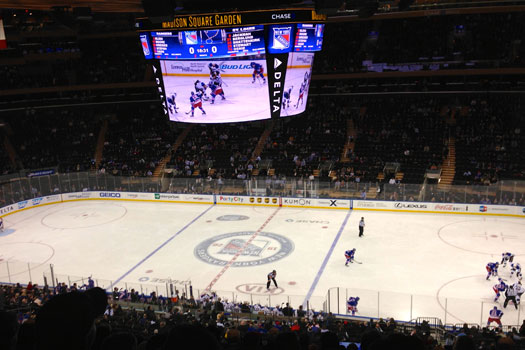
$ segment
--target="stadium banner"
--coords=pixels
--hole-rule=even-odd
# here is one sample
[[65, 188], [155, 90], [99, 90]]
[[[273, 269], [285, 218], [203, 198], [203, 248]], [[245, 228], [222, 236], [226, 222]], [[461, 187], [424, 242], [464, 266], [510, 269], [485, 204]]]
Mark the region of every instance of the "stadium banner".
[[241, 11], [221, 13], [222, 14], [213, 13], [193, 15], [180, 15], [163, 21], [157, 22], [155, 17], [149, 18], [138, 18], [135, 27], [142, 30], [153, 29], [168, 29], [189, 30], [209, 28], [213, 29], [234, 26], [245, 26], [263, 24], [291, 23], [304, 22], [321, 23], [327, 20], [326, 14], [317, 13], [314, 8], [294, 8], [292, 9], [269, 9], [253, 11]]
[[350, 209], [350, 200], [334, 199], [325, 199], [305, 198], [301, 198], [283, 197], [281, 199], [282, 207], [303, 208], [308, 208], [331, 209], [341, 209], [346, 210]]
[[17, 203], [0, 208], [0, 216], [5, 216], [24, 210], [45, 205], [53, 204], [62, 202], [61, 195], [57, 194], [58, 195], [52, 195], [34, 198], [21, 201]]
[[221, 195], [216, 195], [215, 198], [216, 204], [223, 205], [246, 205], [263, 206], [267, 206], [276, 207], [280, 205], [279, 197], [250, 196]]
[[[217, 61], [207, 60], [183, 61], [174, 61], [162, 60], [161, 62], [162, 76], [184, 76], [197, 78], [201, 77], [207, 79], [200, 79], [207, 83], [210, 76], [209, 63], [218, 64], [220, 73], [222, 78], [235, 77], [239, 77], [252, 78], [253, 69], [250, 63], [254, 62], [261, 65], [265, 64], [265, 60], [257, 59], [248, 60]], [[193, 81], [191, 81], [188, 89], [193, 90]]]
[[360, 200], [353, 200], [353, 210], [359, 210], [405, 212], [439, 213], [448, 214], [486, 215], [501, 216], [525, 216], [524, 209], [516, 206], [494, 205], [473, 204], [451, 203], [419, 202], [384, 201]]
[[271, 116], [275, 119], [281, 117], [282, 100], [284, 91], [288, 57], [289, 53], [282, 53], [280, 54], [267, 54], [266, 57], [268, 73], [268, 85], [270, 100]]

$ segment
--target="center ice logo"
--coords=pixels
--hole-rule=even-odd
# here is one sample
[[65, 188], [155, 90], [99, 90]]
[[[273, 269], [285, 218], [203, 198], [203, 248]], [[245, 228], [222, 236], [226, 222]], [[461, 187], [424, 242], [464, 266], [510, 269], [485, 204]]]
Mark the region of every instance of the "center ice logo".
[[243, 231], [241, 232], [229, 233], [216, 236], [200, 243], [194, 250], [194, 255], [199, 259], [209, 264], [224, 266], [235, 257], [232, 267], [247, 267], [273, 263], [286, 257], [294, 250], [294, 246], [293, 242], [283, 236], [274, 233], [264, 232], [259, 232], [256, 237], [252, 239], [256, 232], [254, 231]]

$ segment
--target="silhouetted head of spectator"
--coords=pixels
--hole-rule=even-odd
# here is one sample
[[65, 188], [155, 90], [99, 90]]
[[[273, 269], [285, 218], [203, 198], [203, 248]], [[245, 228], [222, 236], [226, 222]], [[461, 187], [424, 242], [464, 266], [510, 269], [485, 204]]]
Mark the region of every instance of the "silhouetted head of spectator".
[[0, 311], [0, 349], [4, 349], [9, 350], [15, 349], [18, 328], [18, 324], [16, 314], [10, 312], [4, 311]]
[[338, 338], [336, 334], [332, 332], [326, 332], [321, 334], [321, 349], [324, 350], [335, 350], [339, 348], [339, 342]]
[[219, 341], [207, 330], [201, 326], [195, 325], [178, 325], [171, 330], [164, 345], [164, 350], [192, 349], [193, 350], [216, 350], [220, 349]]
[[107, 301], [107, 294], [103, 289], [98, 287], [93, 288], [89, 289], [84, 293], [90, 298], [93, 308], [94, 316], [97, 317], [104, 314], [108, 304]]
[[475, 345], [473, 340], [470, 336], [466, 335], [461, 335], [463, 336], [458, 336], [455, 341], [453, 347], [454, 350], [475, 350]]
[[243, 339], [243, 344], [242, 349], [251, 350], [257, 350], [261, 348], [261, 336], [260, 334], [256, 332], [251, 331], [246, 333]]
[[[36, 349], [43, 349], [70, 348], [83, 349], [88, 349], [91, 345], [95, 338], [96, 331], [94, 323], [95, 318], [103, 312], [105, 308], [100, 300], [100, 291], [95, 291], [89, 294], [80, 292], [72, 292], [55, 296], [45, 304], [39, 312], [36, 319]], [[93, 290], [100, 289], [95, 287]]]
[[276, 337], [275, 342], [275, 349], [280, 350], [299, 350], [301, 349], [299, 341], [296, 334], [291, 332], [284, 332], [286, 333], [281, 333]]
[[110, 335], [103, 340], [101, 350], [137, 350], [137, 341], [136, 337], [132, 334], [127, 332], [118, 332]]

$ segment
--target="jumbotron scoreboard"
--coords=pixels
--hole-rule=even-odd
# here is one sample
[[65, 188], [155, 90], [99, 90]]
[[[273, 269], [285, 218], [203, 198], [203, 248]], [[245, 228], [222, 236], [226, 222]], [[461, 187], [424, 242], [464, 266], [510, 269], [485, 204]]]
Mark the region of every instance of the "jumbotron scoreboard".
[[314, 55], [322, 46], [325, 16], [316, 13], [312, 8], [302, 9], [266, 10], [247, 12], [177, 16], [166, 21], [154, 23], [147, 18], [140, 18], [136, 23], [144, 56], [152, 65], [160, 97], [166, 113], [172, 121], [196, 123], [223, 123], [260, 120], [285, 117], [302, 113], [306, 108]]

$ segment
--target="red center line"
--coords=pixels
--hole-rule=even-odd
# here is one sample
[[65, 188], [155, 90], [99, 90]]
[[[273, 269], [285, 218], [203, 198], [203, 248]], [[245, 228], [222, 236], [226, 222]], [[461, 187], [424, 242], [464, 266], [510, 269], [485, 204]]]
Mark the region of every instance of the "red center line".
[[212, 287], [237, 259], [241, 254], [251, 243], [273, 218], [282, 207], [278, 207], [257, 230], [248, 240], [241, 249], [238, 249], [237, 253], [233, 257], [213, 279], [204, 291], [211, 291]]

